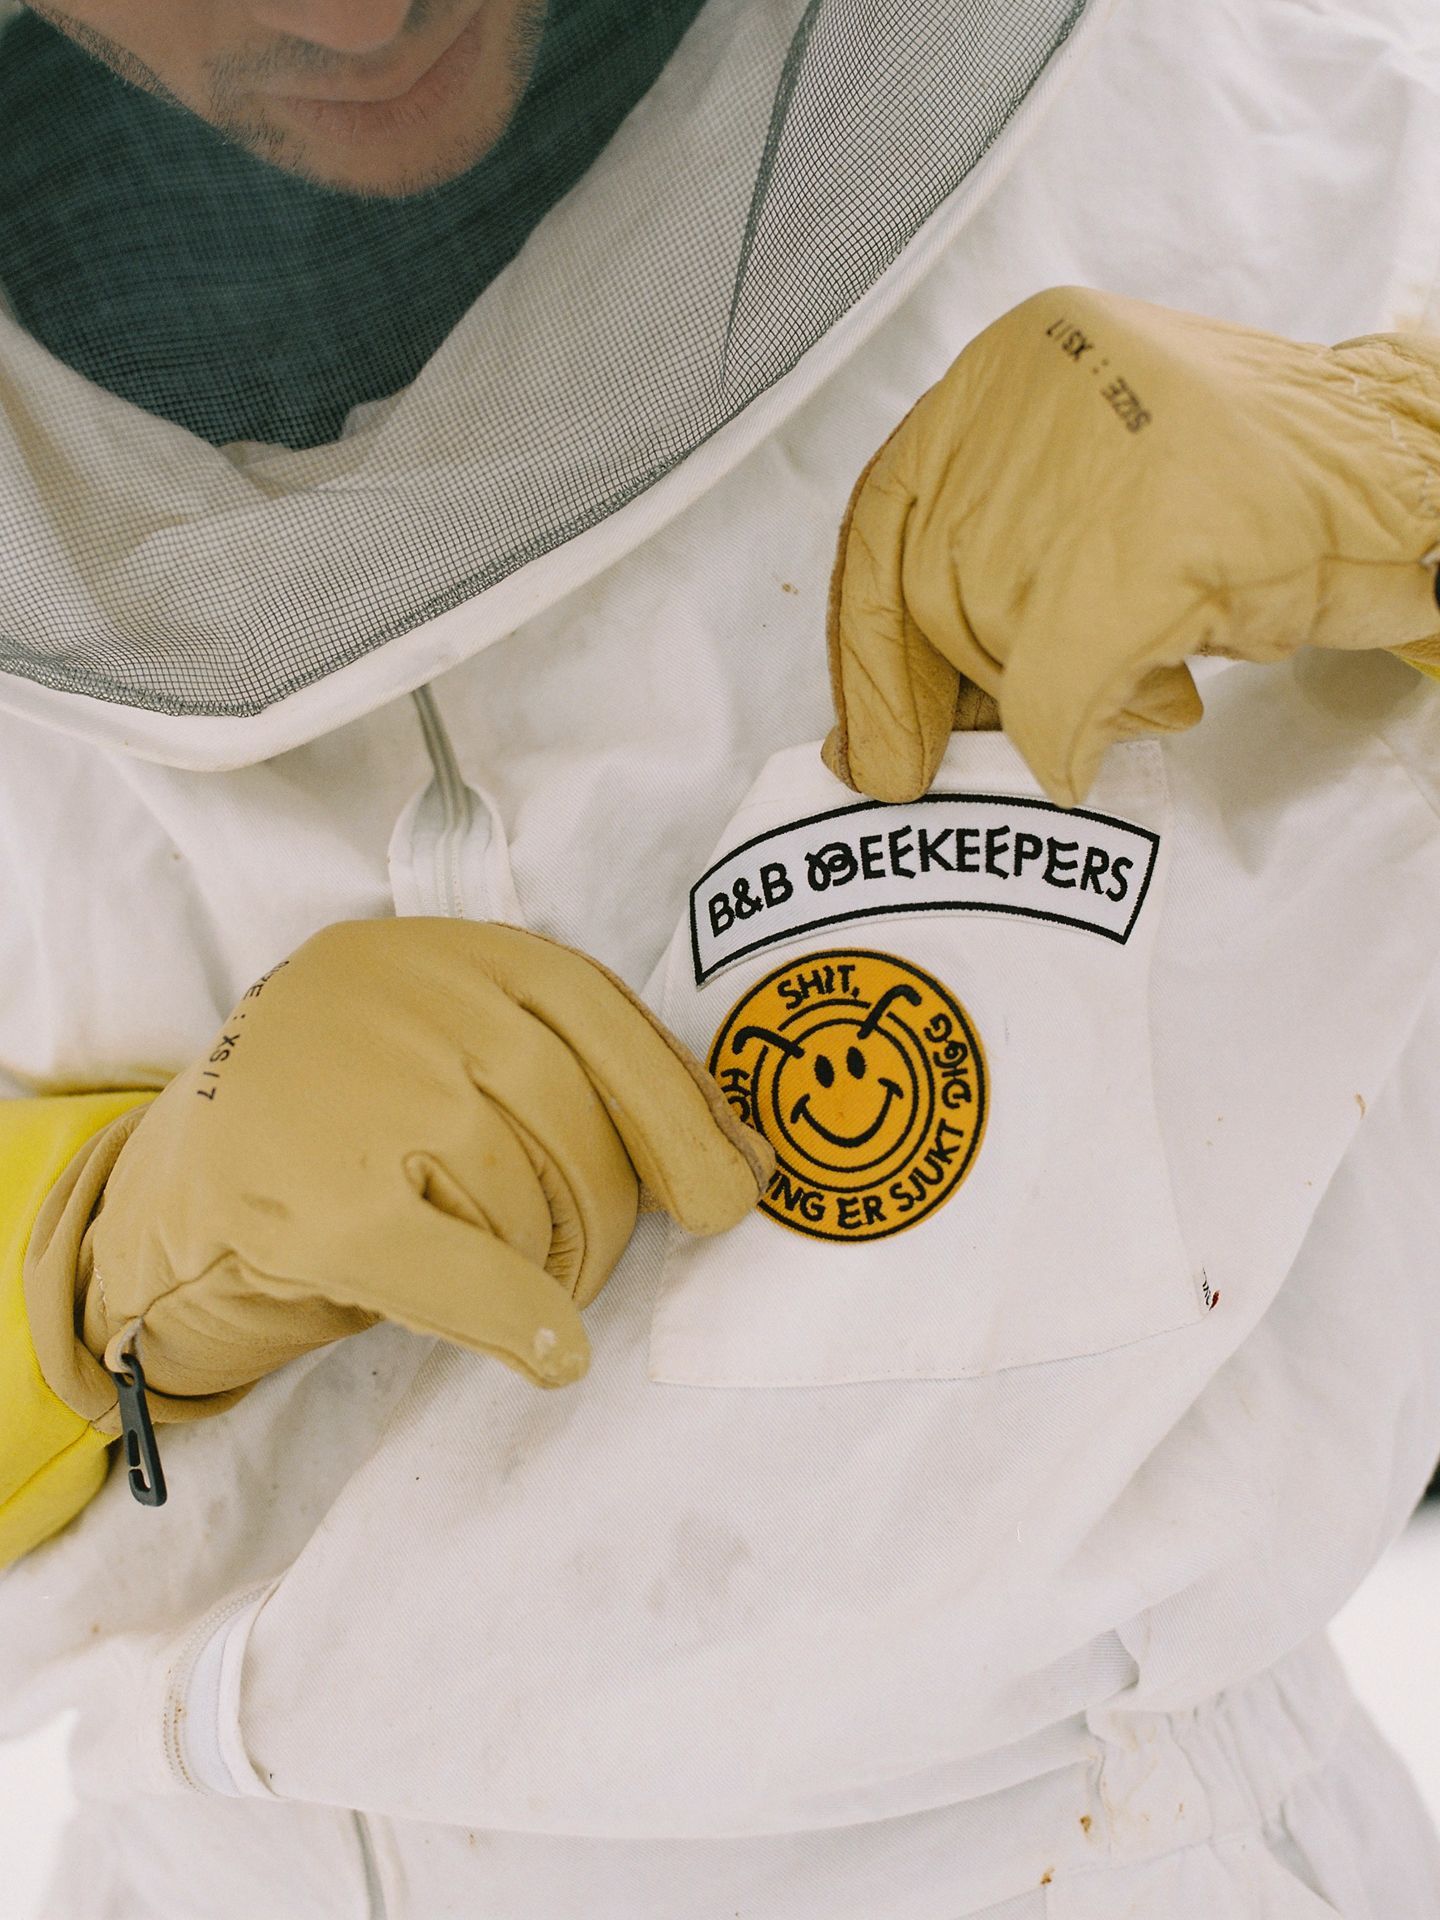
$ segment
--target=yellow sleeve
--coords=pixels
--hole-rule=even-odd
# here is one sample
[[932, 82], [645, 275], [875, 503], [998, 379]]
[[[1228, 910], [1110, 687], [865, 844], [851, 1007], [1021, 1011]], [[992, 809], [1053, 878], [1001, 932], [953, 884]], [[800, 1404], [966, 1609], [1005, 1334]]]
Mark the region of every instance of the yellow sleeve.
[[[1415, 669], [1433, 679], [1440, 680], [1440, 633], [1402, 647], [1390, 650]], [[1440, 602], [1440, 585], [1437, 585], [1437, 602]]]
[[26, 1312], [22, 1269], [32, 1228], [49, 1190], [85, 1142], [125, 1111], [154, 1097], [152, 1092], [118, 1092], [0, 1101], [0, 1568], [11, 1563], [64, 1526], [94, 1496], [105, 1478], [108, 1442], [48, 1387], [38, 1362]]

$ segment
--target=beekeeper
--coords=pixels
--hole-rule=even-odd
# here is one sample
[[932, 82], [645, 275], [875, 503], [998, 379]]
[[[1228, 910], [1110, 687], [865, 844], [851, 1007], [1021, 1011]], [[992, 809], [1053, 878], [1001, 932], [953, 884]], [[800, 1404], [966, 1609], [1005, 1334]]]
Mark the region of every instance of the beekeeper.
[[1439, 1447], [1440, 699], [1434, 573], [1440, 546], [1440, 51], [1419, 0], [1175, 9], [1158, 0], [879, 5], [850, 0], [212, 0], [80, 0], [15, 16], [0, 42], [0, 1072], [2, 1728], [75, 1709], [78, 1810], [45, 1911], [56, 1920], [479, 1916], [492, 1920], [1434, 1920], [1440, 1862], [1413, 1789], [1350, 1695], [1324, 1630], [1412, 1508]]

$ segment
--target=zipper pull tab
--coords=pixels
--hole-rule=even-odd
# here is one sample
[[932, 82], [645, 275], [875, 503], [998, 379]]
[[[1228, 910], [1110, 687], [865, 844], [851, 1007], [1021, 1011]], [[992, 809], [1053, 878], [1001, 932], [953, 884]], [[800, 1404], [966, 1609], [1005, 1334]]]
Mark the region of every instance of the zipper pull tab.
[[166, 1503], [167, 1489], [148, 1403], [144, 1373], [134, 1347], [142, 1321], [132, 1320], [114, 1336], [105, 1349], [104, 1363], [116, 1385], [129, 1485], [135, 1500], [143, 1505], [157, 1507]]

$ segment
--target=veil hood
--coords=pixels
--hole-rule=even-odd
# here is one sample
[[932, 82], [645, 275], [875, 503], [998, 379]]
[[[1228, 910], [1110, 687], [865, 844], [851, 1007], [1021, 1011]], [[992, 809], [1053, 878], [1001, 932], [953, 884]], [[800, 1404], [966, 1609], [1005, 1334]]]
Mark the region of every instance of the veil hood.
[[[1080, 40], [1095, 0], [709, 0], [595, 159], [553, 203], [400, 390], [349, 409], [336, 437], [309, 445], [209, 440], [77, 370], [9, 315], [0, 314], [0, 507], [8, 561], [0, 573], [0, 706], [171, 764], [210, 767], [254, 762], [339, 725], [476, 651], [616, 559], [732, 465], [880, 320], [975, 203]], [[413, 268], [385, 293], [400, 320], [416, 297]]]

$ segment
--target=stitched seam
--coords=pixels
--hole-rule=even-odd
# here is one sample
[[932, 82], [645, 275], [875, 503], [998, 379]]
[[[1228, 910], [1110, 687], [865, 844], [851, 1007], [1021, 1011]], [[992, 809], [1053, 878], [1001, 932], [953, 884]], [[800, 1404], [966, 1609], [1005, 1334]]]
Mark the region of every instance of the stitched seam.
[[[1433, 476], [1418, 443], [1412, 445], [1393, 411], [1378, 397], [1371, 383], [1367, 388], [1357, 370], [1346, 369], [1353, 396], [1372, 418], [1383, 420], [1397, 449], [1408, 462], [1413, 462], [1419, 477], [1419, 511], [1435, 519], [1437, 511], [1432, 492]], [[1416, 355], [1404, 355], [1400, 355], [1418, 368], [1434, 371]]]

